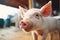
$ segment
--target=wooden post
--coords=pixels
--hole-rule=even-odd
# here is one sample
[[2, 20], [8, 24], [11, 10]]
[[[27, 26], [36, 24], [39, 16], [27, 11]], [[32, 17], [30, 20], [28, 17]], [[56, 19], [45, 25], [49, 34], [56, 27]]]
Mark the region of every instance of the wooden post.
[[27, 5], [29, 5], [29, 9], [33, 8], [32, 1], [33, 0], [29, 0], [29, 4]]

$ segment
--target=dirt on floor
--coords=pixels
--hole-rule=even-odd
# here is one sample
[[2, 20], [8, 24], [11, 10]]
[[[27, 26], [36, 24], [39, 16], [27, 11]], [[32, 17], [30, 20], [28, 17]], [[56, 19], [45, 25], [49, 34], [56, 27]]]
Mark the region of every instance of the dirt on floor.
[[[6, 28], [0, 29], [0, 40], [33, 40], [32, 37], [31, 33], [25, 33], [21, 30], [15, 27], [9, 27], [11, 28]], [[57, 40], [57, 35], [56, 35], [58, 33], [55, 33], [55, 35], [54, 34], [53, 40]], [[49, 34], [48, 33], [47, 40], [51, 40], [51, 37], [49, 35], [51, 34]], [[40, 36], [37, 38], [40, 40], [43, 38]]]

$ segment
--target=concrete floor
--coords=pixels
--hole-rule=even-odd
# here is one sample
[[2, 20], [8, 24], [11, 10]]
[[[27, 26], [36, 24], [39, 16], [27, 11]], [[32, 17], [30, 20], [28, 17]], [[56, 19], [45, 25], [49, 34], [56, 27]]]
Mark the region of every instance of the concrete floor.
[[[17, 27], [12, 27], [8, 28], [0, 29], [0, 40], [33, 40], [32, 37], [31, 33], [25, 33], [22, 31], [15, 28]], [[54, 39], [52, 40], [57, 40], [57, 36], [55, 32]], [[38, 39], [41, 40], [42, 38], [40, 35]], [[47, 40], [50, 40], [50, 36], [49, 37], [48, 35]]]

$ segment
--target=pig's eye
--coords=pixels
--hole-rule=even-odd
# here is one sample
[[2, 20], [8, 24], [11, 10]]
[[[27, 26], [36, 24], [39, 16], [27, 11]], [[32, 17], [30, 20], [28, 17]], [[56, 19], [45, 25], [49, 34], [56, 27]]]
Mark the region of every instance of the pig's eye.
[[39, 15], [40, 14], [36, 14], [37, 18]]
[[39, 16], [38, 12], [36, 15], [35, 13], [35, 16], [38, 20], [40, 15]]

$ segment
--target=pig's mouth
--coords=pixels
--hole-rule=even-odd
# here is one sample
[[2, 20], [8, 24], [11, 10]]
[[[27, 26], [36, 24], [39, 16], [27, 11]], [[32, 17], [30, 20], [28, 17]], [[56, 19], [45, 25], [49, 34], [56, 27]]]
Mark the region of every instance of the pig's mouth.
[[30, 32], [32, 30], [33, 24], [32, 22], [28, 22], [27, 25], [25, 21], [23, 25], [21, 22], [20, 27], [20, 28], [27, 32]]
[[31, 31], [32, 27], [33, 26], [26, 26], [28, 27], [23, 26], [19, 26], [23, 29], [25, 29], [23, 30], [27, 32]]

